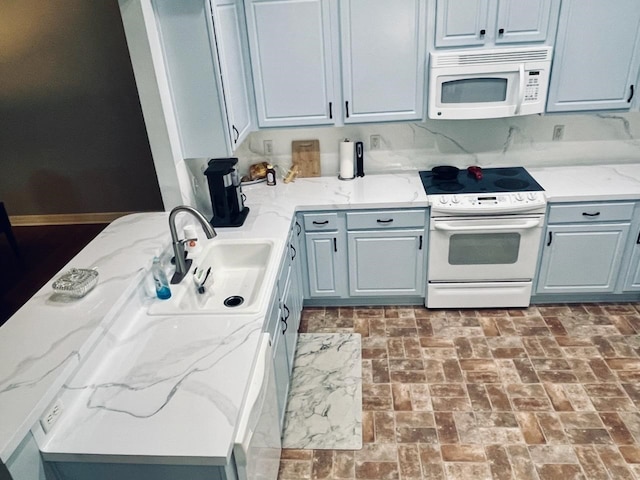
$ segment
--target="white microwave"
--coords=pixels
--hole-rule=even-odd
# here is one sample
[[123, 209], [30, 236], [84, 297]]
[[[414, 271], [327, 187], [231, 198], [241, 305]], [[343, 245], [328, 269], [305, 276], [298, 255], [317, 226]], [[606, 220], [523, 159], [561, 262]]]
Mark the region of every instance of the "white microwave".
[[552, 48], [547, 46], [514, 48], [439, 53], [431, 53], [430, 58], [428, 108], [428, 116], [432, 119], [474, 119], [507, 117], [540, 113], [544, 112], [547, 96], [552, 53]]

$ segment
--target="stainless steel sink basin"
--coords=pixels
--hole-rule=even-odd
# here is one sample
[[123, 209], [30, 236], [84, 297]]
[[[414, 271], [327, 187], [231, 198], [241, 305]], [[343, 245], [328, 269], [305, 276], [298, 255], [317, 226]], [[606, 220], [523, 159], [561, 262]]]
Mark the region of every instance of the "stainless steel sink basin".
[[[268, 293], [264, 279], [267, 273], [273, 266], [273, 242], [266, 240], [256, 240], [236, 241], [215, 239], [211, 241], [194, 261], [191, 269], [179, 285], [171, 285], [172, 295], [171, 299], [154, 301], [147, 312], [151, 315], [188, 314], [249, 314], [258, 312]], [[197, 293], [197, 287], [193, 281], [193, 272], [195, 268], [207, 270], [211, 266], [210, 279], [206, 282], [204, 293]]]

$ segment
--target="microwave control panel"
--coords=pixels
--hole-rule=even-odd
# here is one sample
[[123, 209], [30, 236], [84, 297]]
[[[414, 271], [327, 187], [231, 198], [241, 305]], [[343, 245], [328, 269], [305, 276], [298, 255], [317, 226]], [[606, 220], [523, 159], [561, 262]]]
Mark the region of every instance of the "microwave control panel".
[[525, 91], [524, 102], [533, 102], [538, 101], [539, 97], [540, 81], [540, 71], [527, 71], [527, 81], [525, 87]]

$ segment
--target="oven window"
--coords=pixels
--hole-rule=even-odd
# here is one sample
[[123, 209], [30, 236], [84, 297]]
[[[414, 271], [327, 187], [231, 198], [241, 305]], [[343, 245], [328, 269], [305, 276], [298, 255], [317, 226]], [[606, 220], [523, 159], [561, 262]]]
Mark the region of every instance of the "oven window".
[[449, 256], [448, 260], [450, 265], [480, 265], [513, 264], [517, 262], [520, 242], [520, 234], [516, 233], [501, 233], [465, 234], [452, 234], [449, 240]]
[[476, 103], [503, 102], [507, 100], [507, 84], [508, 80], [505, 78], [473, 78], [448, 81], [442, 83], [441, 104]]

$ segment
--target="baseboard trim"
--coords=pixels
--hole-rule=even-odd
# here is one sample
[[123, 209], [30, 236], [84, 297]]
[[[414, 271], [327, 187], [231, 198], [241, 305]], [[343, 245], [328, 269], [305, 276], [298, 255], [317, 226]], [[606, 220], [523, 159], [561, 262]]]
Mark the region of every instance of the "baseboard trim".
[[90, 224], [103, 223], [110, 223], [118, 218], [135, 212], [107, 212], [103, 213], [62, 214], [36, 215], [18, 215], [10, 216], [10, 221], [13, 226], [27, 226], [50, 225]]

